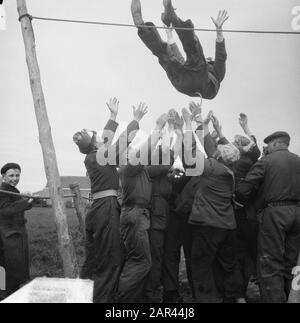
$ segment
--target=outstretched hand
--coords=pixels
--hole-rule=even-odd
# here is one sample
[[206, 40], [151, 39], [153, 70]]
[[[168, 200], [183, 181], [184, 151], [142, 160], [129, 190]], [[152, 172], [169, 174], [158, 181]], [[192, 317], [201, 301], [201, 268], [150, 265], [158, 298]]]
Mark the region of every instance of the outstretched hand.
[[211, 112], [210, 110], [206, 118], [204, 119], [203, 124], [205, 125], [209, 125], [209, 123], [213, 120], [214, 116], [212, 109]]
[[229, 16], [226, 10], [220, 10], [217, 18], [215, 20], [212, 16], [211, 18], [216, 27], [217, 30], [221, 30], [223, 28], [223, 24], [229, 19]]
[[190, 125], [192, 123], [193, 117], [185, 107], [183, 110], [182, 108], [182, 115], [183, 119], [186, 124], [186, 125]]
[[118, 113], [119, 109], [119, 102], [117, 98], [115, 97], [113, 98], [111, 98], [109, 102], [108, 101], [107, 105], [112, 115], [116, 117]]
[[191, 102], [189, 106], [190, 111], [192, 114], [194, 118], [199, 115], [201, 115], [202, 111], [201, 104], [198, 104], [194, 102]]
[[176, 118], [174, 124], [174, 129], [176, 134], [178, 135], [182, 135], [183, 131], [184, 121], [182, 117], [181, 118], [177, 112], [176, 114]]
[[211, 119], [215, 130], [217, 133], [219, 138], [221, 139], [222, 137], [222, 127], [217, 117], [213, 115]]
[[158, 130], [160, 130], [161, 131], [165, 126], [169, 119], [169, 115], [168, 114], [164, 114], [162, 115], [157, 119], [156, 123]]
[[143, 118], [148, 112], [148, 108], [146, 104], [144, 103], [140, 103], [137, 109], [134, 105], [133, 108], [134, 121], [135, 119], [138, 122], [140, 122]]
[[248, 119], [247, 115], [246, 115], [242, 113], [240, 114], [239, 123], [240, 125], [244, 130], [247, 125], [248, 127]]

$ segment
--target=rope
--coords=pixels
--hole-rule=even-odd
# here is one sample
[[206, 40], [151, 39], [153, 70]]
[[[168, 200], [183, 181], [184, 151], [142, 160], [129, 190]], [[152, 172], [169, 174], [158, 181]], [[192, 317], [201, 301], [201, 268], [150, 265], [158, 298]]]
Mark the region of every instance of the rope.
[[[44, 200], [48, 200], [52, 199], [50, 197], [34, 196], [26, 195], [13, 192], [2, 190], [0, 190], [0, 193], [12, 196], [16, 196], [21, 197], [27, 199]], [[63, 197], [66, 198], [72, 198], [76, 196], [74, 195], [67, 195]], [[80, 198], [84, 199], [89, 200], [89, 198], [83, 197]]]
[[[140, 28], [146, 28], [165, 29], [163, 30], [170, 29], [189, 31], [192, 30], [194, 31], [207, 32], [215, 32], [215, 29], [197, 28], [174, 27], [155, 26], [141, 25], [137, 26], [133, 24], [111, 23], [99, 22], [95, 21], [73, 20], [67, 19], [51, 18], [43, 17], [31, 16], [32, 19], [55, 22], [73, 23], [82, 24], [98, 25], [107, 26], [117, 27]], [[300, 32], [292, 31], [294, 32], [286, 31], [277, 31], [255, 30], [236, 30], [228, 29], [222, 31], [225, 33], [234, 33], [257, 34], [266, 34], [289, 35], [300, 35]]]

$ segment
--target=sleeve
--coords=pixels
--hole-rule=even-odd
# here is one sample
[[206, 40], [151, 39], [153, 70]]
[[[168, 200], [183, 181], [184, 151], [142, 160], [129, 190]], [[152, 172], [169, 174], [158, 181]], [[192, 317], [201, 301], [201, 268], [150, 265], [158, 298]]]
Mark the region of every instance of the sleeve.
[[260, 157], [261, 156], [261, 152], [257, 145], [257, 141], [255, 137], [256, 136], [251, 136], [251, 138], [255, 144], [252, 148], [250, 152], [249, 151], [249, 156], [253, 163], [256, 163]]
[[243, 203], [251, 198], [252, 195], [254, 191], [259, 191], [260, 188], [263, 183], [266, 171], [266, 160], [267, 159], [263, 158], [254, 165], [248, 174], [245, 179], [238, 184], [236, 194], [238, 202], [239, 201]]
[[24, 212], [31, 209], [32, 208], [32, 204], [29, 204], [27, 200], [22, 200], [14, 202], [10, 202], [9, 200], [4, 198], [0, 202], [0, 216], [8, 217], [19, 213]]
[[182, 160], [185, 171], [186, 169], [186, 174], [189, 176], [201, 176], [203, 173], [205, 166], [205, 159], [204, 155], [197, 146], [197, 143], [194, 136], [194, 132], [192, 131], [187, 131], [184, 135], [184, 139], [183, 160]]
[[184, 64], [185, 62], [185, 60], [178, 47], [176, 43], [174, 43], [170, 45], [171, 50], [176, 59], [179, 63]]
[[119, 125], [118, 123], [110, 119], [106, 125], [103, 132], [102, 137], [102, 139], [105, 145], [108, 147], [112, 144], [114, 136]]
[[224, 137], [220, 139], [219, 138], [218, 145], [225, 145], [229, 144], [229, 142], [226, 137]]
[[225, 43], [225, 39], [223, 42], [216, 42], [216, 52], [214, 65], [214, 69], [218, 76], [218, 80], [220, 83], [224, 79], [226, 71], [226, 65], [227, 55]]
[[212, 137], [210, 134], [209, 134], [204, 137], [204, 148], [206, 155], [207, 153], [208, 158], [211, 158], [215, 153], [217, 149], [216, 142]]
[[97, 161], [101, 166], [109, 164], [109, 165], [113, 165], [117, 166], [120, 165], [120, 160], [124, 153], [135, 137], [139, 129], [139, 123], [136, 121], [132, 121], [128, 126], [126, 130], [122, 133], [115, 144], [111, 146], [107, 147], [107, 145], [100, 147], [97, 152]]
[[139, 165], [135, 166], [131, 165], [127, 165], [120, 168], [120, 174], [127, 177], [134, 177], [141, 173], [143, 171], [144, 167], [143, 165]]
[[216, 160], [212, 158], [209, 158], [204, 160], [204, 170], [203, 175], [209, 176], [213, 174], [214, 173]]
[[197, 143], [193, 135], [192, 138], [192, 145], [188, 145], [191, 143], [187, 141], [187, 136], [185, 133], [184, 138], [182, 145], [182, 159], [183, 167], [186, 171], [186, 169], [194, 168], [196, 166], [194, 165], [189, 165], [186, 160], [187, 157], [185, 156], [189, 155], [189, 152], [194, 156], [196, 152], [197, 147]]

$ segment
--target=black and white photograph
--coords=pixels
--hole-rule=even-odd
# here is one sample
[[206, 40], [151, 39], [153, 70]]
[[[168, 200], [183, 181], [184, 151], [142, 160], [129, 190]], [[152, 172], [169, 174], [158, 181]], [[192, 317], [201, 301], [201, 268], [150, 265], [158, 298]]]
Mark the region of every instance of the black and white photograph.
[[0, 0], [0, 304], [31, 303], [87, 303], [102, 304], [102, 318], [107, 319], [199, 319], [199, 304], [221, 304], [300, 303], [300, 90], [300, 0]]

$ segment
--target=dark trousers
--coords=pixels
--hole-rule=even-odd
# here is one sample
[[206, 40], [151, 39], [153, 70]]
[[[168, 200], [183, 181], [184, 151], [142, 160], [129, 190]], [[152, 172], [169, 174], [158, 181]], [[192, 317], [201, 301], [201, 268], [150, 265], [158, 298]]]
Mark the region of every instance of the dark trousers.
[[244, 208], [236, 209], [235, 216], [236, 214], [237, 230], [237, 272], [238, 270], [237, 276], [240, 280], [240, 285], [242, 288], [241, 293], [245, 299], [247, 296], [247, 291], [249, 283], [251, 276], [257, 273], [256, 269], [257, 265], [257, 249], [258, 229], [258, 225], [257, 221], [248, 219]]
[[120, 239], [120, 208], [116, 197], [107, 197], [109, 198], [100, 199], [95, 201], [87, 215], [86, 220], [86, 259], [81, 272], [81, 278], [86, 279], [90, 279], [94, 281], [94, 302], [99, 303], [106, 303], [114, 301], [119, 276], [122, 264], [122, 255]]
[[[213, 303], [217, 302], [219, 297], [226, 299], [234, 299], [240, 297], [239, 292], [238, 280], [236, 278], [236, 234], [235, 230], [228, 230], [210, 227], [198, 226], [194, 228], [193, 246], [192, 249], [192, 272], [196, 297], [196, 301], [199, 303]], [[217, 272], [220, 277], [214, 277]], [[219, 270], [215, 270], [217, 265]]]
[[281, 207], [269, 207], [262, 212], [259, 217], [259, 223], [258, 254], [259, 258], [258, 267], [258, 275], [263, 301], [269, 303], [286, 303], [289, 293], [291, 289], [291, 283], [293, 278], [292, 273], [292, 269], [296, 266], [300, 250], [300, 207], [294, 206], [283, 206]]
[[172, 212], [168, 220], [165, 239], [165, 243], [163, 259], [163, 269], [162, 278], [164, 290], [164, 302], [168, 303], [177, 302], [180, 300], [179, 287], [179, 273], [181, 258], [181, 248], [183, 247], [185, 257], [188, 280], [194, 297], [194, 292], [192, 276], [191, 256], [193, 236], [192, 227], [188, 224], [187, 219], [178, 215], [174, 212]]
[[[160, 64], [166, 72], [170, 81], [177, 90], [182, 93], [192, 97], [197, 97], [199, 91], [205, 99], [213, 99], [217, 94], [219, 90], [219, 83], [217, 87], [209, 78], [208, 71], [208, 65], [205, 58], [202, 47], [198, 38], [193, 30], [186, 31], [176, 30], [181, 41], [187, 57], [185, 64], [180, 63], [172, 54], [170, 49], [168, 48], [168, 44], [163, 42], [156, 28], [139, 28], [138, 33], [139, 36], [143, 42], [158, 59]], [[192, 21], [188, 20], [189, 21], [177, 23], [176, 27], [194, 28]], [[217, 75], [220, 75], [220, 80], [223, 80], [225, 73], [225, 68], [222, 70], [218, 71]], [[152, 22], [148, 22], [144, 25], [155, 26]]]
[[6, 285], [5, 291], [2, 291], [0, 295], [1, 298], [5, 298], [16, 291], [24, 284], [29, 281], [30, 277], [29, 259], [28, 236], [25, 226], [23, 227], [0, 227], [1, 251], [0, 249], [1, 266], [3, 266], [5, 270], [6, 278]]
[[150, 232], [150, 246], [151, 250], [152, 266], [148, 276], [145, 291], [147, 301], [151, 303], [162, 303], [162, 264], [164, 251], [165, 231], [161, 230], [151, 229]]
[[147, 209], [136, 207], [131, 207], [127, 208], [123, 208], [121, 214], [121, 233], [122, 241], [125, 247], [125, 263], [120, 277], [117, 300], [121, 303], [139, 303], [144, 301], [144, 294], [143, 296], [147, 276], [151, 268], [152, 263], [149, 237], [150, 221], [150, 214]]

